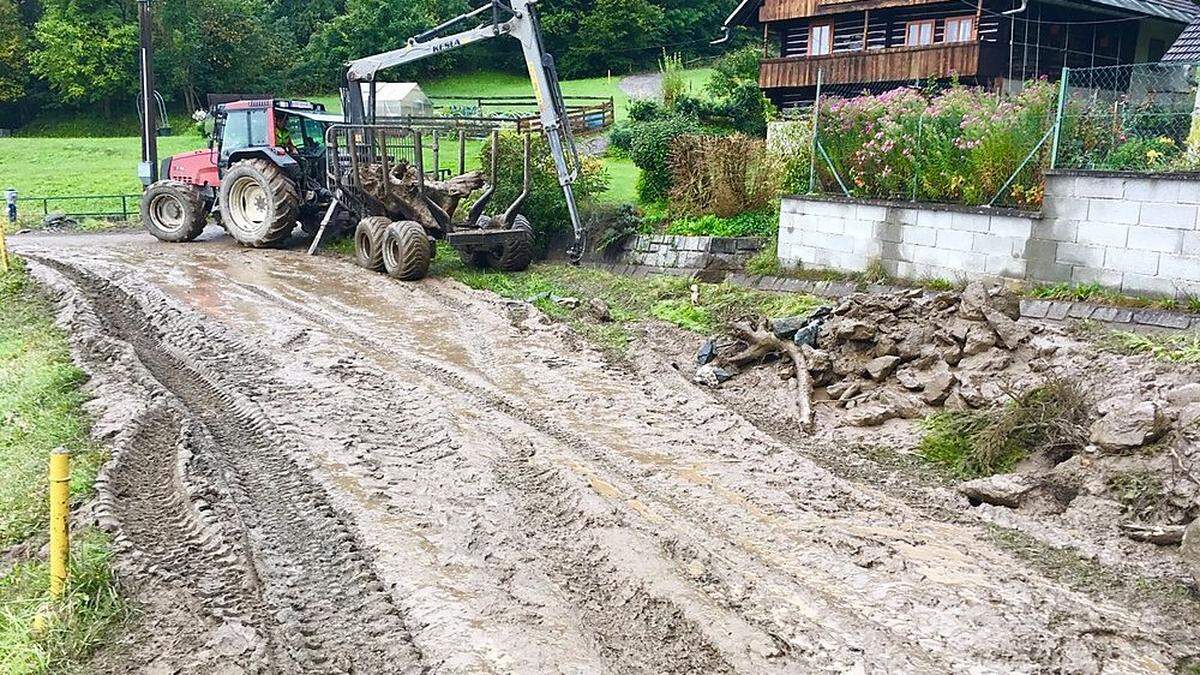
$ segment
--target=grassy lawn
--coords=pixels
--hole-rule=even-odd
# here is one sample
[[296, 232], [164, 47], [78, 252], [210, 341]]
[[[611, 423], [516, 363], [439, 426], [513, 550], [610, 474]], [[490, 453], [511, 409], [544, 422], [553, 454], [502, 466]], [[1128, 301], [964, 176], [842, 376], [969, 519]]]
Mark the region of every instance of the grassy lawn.
[[[89, 117], [41, 119], [24, 129], [21, 137], [0, 139], [0, 189], [15, 188], [25, 198], [49, 196], [117, 194], [136, 194], [141, 191], [135, 168], [140, 157], [139, 140], [134, 136], [112, 137], [112, 131], [133, 133], [137, 127], [126, 120], [97, 121]], [[431, 97], [454, 95], [485, 96], [531, 95], [530, 83], [522, 73], [478, 72], [426, 82], [422, 86]], [[618, 118], [624, 117], [629, 98], [618, 88], [619, 76], [564, 81], [561, 86], [566, 95], [613, 96]], [[607, 202], [633, 202], [637, 170], [628, 160], [606, 159], [613, 185], [603, 199]], [[193, 134], [160, 138], [159, 153], [164, 156], [203, 147], [203, 139]], [[90, 201], [84, 202], [51, 202], [50, 211], [119, 210], [120, 200]], [[698, 91], [711, 76], [711, 68], [686, 71], [689, 82]], [[443, 147], [443, 166], [454, 166], [458, 159], [452, 143]], [[468, 165], [478, 167], [479, 143], [471, 143], [467, 149]], [[41, 218], [41, 203], [29, 203], [21, 209], [24, 216]], [[312, 97], [336, 109], [341, 108], [336, 95]], [[187, 120], [178, 119], [174, 121], [177, 134], [186, 131]], [[31, 137], [32, 133], [44, 133], [43, 137]], [[89, 137], [68, 137], [75, 134]]]
[[126, 611], [116, 592], [110, 566], [107, 536], [93, 529], [73, 532], [71, 577], [63, 601], [49, 607], [49, 625], [44, 635], [34, 636], [31, 627], [34, 618], [47, 603], [48, 565], [36, 555], [46, 541], [48, 524], [48, 489], [46, 475], [50, 451], [61, 446], [72, 451], [71, 493], [73, 506], [89, 496], [104, 453], [89, 440], [89, 422], [81, 407], [83, 374], [71, 363], [64, 335], [53, 325], [51, 304], [37, 293], [19, 265], [12, 272], [0, 276], [0, 421], [0, 550], [24, 543], [30, 557], [18, 556], [14, 565], [0, 568], [0, 673], [60, 672], [89, 653]]

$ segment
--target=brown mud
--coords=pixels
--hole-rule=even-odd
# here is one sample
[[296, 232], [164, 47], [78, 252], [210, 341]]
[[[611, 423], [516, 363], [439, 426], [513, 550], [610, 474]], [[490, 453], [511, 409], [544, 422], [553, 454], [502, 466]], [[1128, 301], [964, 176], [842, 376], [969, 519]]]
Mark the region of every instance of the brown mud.
[[908, 498], [906, 486], [847, 478], [813, 458], [830, 455], [764, 430], [660, 359], [617, 365], [532, 309], [440, 278], [404, 284], [332, 258], [310, 258], [297, 251], [241, 250], [222, 238], [185, 245], [160, 245], [141, 235], [18, 237], [11, 242], [38, 279], [57, 292], [78, 360], [91, 376], [98, 431], [115, 449], [100, 481], [99, 519], [118, 536], [120, 572], [144, 611], [126, 639], [101, 653], [91, 669], [108, 672], [397, 672], [1171, 672], [1200, 653], [1195, 614], [1150, 602], [1125, 602], [1074, 589], [996, 544], [981, 520], [945, 518]]

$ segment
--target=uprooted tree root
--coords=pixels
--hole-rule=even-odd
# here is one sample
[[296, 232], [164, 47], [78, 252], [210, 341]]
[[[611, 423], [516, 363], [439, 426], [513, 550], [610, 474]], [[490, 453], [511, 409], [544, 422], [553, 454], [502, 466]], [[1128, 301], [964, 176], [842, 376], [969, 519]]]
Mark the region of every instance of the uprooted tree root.
[[790, 340], [780, 338], [770, 329], [767, 320], [760, 319], [750, 323], [735, 323], [730, 326], [730, 330], [748, 346], [733, 355], [718, 357], [718, 362], [726, 366], [732, 366], [739, 369], [760, 362], [773, 355], [786, 355], [794, 366], [796, 386], [796, 416], [802, 430], [811, 431], [814, 425], [814, 416], [812, 404], [812, 381], [808, 368], [808, 361], [801, 347]]

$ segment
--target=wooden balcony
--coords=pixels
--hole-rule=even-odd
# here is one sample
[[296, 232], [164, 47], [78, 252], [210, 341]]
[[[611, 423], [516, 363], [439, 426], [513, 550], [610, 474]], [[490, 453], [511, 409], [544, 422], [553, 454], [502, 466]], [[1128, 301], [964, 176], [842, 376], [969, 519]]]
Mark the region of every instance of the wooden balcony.
[[825, 84], [847, 84], [912, 81], [918, 79], [948, 77], [954, 74], [964, 77], [974, 76], [980, 72], [981, 46], [977, 41], [947, 45], [942, 44], [923, 47], [905, 47], [840, 53], [822, 56], [794, 57], [766, 59], [760, 63], [759, 86], [764, 89], [813, 86], [817, 84], [818, 71], [823, 71], [822, 80]]

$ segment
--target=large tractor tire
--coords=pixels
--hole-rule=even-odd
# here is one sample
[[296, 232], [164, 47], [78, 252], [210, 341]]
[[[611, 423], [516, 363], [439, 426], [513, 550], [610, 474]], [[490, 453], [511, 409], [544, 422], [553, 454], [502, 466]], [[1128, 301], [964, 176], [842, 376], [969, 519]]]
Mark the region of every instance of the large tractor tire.
[[514, 217], [511, 229], [521, 231], [521, 235], [513, 239], [503, 247], [499, 255], [489, 253], [489, 264], [493, 267], [502, 271], [511, 272], [523, 271], [531, 264], [533, 255], [533, 232], [530, 222], [522, 214]]
[[148, 232], [160, 240], [170, 242], [185, 242], [194, 240], [204, 230], [207, 211], [203, 197], [195, 187], [173, 180], [161, 180], [150, 185], [144, 192], [140, 201], [140, 211], [142, 223]]
[[262, 158], [236, 162], [222, 179], [220, 194], [221, 213], [224, 224], [230, 235], [242, 245], [255, 248], [276, 245], [287, 237], [296, 225], [300, 203], [300, 196], [296, 185], [279, 167]]
[[391, 276], [400, 280], [411, 281], [420, 279], [427, 275], [430, 263], [430, 246], [424, 229], [420, 224], [413, 221], [399, 221], [393, 223], [386, 229], [383, 239], [383, 261], [386, 272]]
[[383, 269], [383, 247], [384, 233], [392, 222], [386, 217], [373, 216], [361, 219], [356, 228], [354, 239], [355, 257], [356, 263], [367, 269], [377, 271]]

